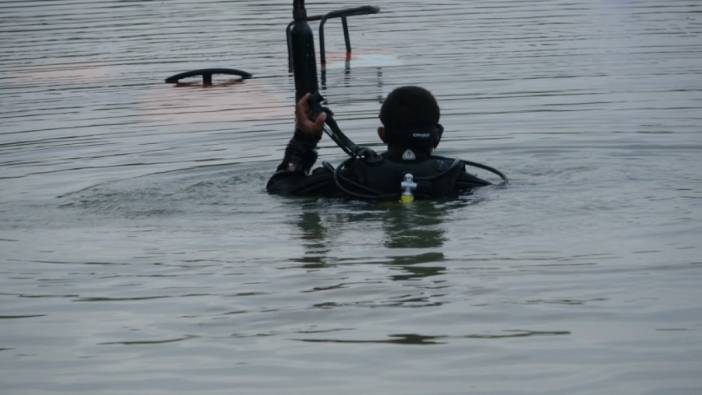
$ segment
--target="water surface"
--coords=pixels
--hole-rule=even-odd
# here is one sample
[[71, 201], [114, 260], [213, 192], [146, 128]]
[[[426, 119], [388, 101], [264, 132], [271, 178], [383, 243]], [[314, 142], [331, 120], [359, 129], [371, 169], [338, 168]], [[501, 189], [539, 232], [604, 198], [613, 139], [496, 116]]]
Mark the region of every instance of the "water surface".
[[[290, 1], [61, 1], [3, 1], [0, 6], [0, 381], [6, 394], [270, 394], [293, 393], [316, 394], [699, 394], [702, 389], [702, 291], [702, 161], [702, 6], [693, 0], [445, 1], [435, 4], [404, 0], [380, 1], [381, 15], [350, 18], [354, 58], [347, 66], [342, 59], [343, 40], [338, 22], [328, 23], [329, 66], [323, 91], [348, 136], [380, 150], [374, 131], [381, 99], [397, 86], [420, 83], [438, 97], [446, 130], [439, 153], [487, 163], [506, 172], [513, 182], [506, 188], [486, 188], [454, 202], [420, 202], [410, 207], [326, 199], [289, 199], [266, 195], [264, 187], [292, 132], [293, 83], [288, 73], [283, 29], [291, 17]], [[212, 88], [166, 85], [162, 79], [179, 72], [202, 67], [235, 67], [254, 73], [254, 79], [239, 83], [221, 77]], [[310, 15], [366, 3], [355, 0], [344, 2], [307, 2]], [[322, 141], [319, 158], [338, 164], [345, 155], [328, 140]]]

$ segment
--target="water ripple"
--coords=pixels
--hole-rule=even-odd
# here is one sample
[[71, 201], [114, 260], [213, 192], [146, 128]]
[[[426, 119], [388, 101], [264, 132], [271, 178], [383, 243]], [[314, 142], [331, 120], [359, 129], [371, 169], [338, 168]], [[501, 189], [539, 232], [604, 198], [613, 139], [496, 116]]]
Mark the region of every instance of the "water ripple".
[[[303, 393], [459, 394], [467, 391], [548, 395], [697, 393], [702, 355], [700, 280], [702, 109], [702, 4], [693, 0], [508, 0], [382, 1], [380, 15], [349, 18], [354, 57], [346, 64], [341, 23], [333, 19], [327, 26], [328, 67], [321, 89], [341, 126], [354, 141], [382, 150], [376, 135], [379, 105], [394, 87], [410, 84], [427, 86], [438, 98], [446, 131], [437, 153], [486, 163], [505, 171], [514, 182], [507, 188], [484, 188], [459, 200], [402, 206], [323, 199], [288, 199], [266, 195], [264, 186], [292, 133], [293, 80], [288, 73], [284, 27], [291, 19], [290, 1], [9, 0], [0, 2], [0, 303], [2, 381], [6, 393], [84, 394], [99, 388], [115, 393], [232, 393], [281, 394], [293, 388]], [[170, 74], [205, 67], [234, 67], [255, 74], [251, 80], [216, 79], [212, 88], [194, 82], [176, 87], [163, 82]], [[333, 8], [366, 5], [367, 0], [307, 1], [309, 14], [321, 14]], [[345, 155], [325, 137], [319, 146], [319, 158], [338, 165]]]

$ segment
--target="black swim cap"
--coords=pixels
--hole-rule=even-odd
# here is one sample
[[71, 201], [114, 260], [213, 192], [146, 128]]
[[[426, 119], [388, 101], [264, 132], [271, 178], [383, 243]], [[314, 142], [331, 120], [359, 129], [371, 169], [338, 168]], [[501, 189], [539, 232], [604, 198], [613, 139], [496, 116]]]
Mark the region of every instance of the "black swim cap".
[[405, 86], [393, 90], [386, 98], [381, 108], [379, 117], [386, 130], [385, 140], [388, 144], [425, 149], [433, 149], [438, 143], [444, 128], [439, 124], [440, 110], [437, 101], [429, 91], [423, 88], [415, 86]]

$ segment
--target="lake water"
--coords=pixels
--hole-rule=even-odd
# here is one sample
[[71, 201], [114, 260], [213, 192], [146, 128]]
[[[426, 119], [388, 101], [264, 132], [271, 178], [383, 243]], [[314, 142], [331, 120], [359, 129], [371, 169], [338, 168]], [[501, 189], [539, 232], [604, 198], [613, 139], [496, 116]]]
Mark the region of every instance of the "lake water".
[[[328, 22], [328, 67], [324, 93], [349, 137], [377, 149], [377, 112], [383, 97], [398, 85], [419, 84], [431, 89], [440, 101], [446, 133], [438, 153], [486, 163], [507, 173], [513, 182], [505, 188], [489, 187], [453, 202], [420, 202], [409, 207], [327, 199], [291, 199], [266, 195], [264, 188], [292, 132], [293, 81], [287, 71], [284, 28], [291, 18], [291, 0], [143, 1], [110, 0], [4, 1], [0, 5], [0, 393], [9, 394], [701, 394], [702, 386], [702, 5], [698, 0], [448, 0], [436, 3], [404, 0], [377, 1], [381, 14], [350, 18], [354, 60], [344, 65], [340, 22]], [[254, 73], [255, 78], [239, 84], [217, 78], [213, 87], [166, 85], [162, 80], [175, 73], [205, 67], [234, 67]], [[309, 15], [367, 3], [354, 0], [343, 2], [308, 2]], [[338, 164], [345, 155], [327, 138], [320, 145], [320, 158]]]

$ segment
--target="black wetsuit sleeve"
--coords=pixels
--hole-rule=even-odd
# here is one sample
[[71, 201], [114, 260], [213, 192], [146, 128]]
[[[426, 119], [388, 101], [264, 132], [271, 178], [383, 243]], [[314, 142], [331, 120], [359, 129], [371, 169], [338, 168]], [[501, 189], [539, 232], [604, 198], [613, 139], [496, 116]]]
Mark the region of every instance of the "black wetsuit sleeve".
[[310, 137], [297, 130], [286, 148], [284, 158], [278, 166], [276, 171], [267, 183], [267, 191], [272, 194], [300, 196], [311, 195], [329, 195], [335, 193], [333, 174], [325, 168], [315, 169], [310, 175], [310, 170], [316, 161], [317, 157], [316, 148], [319, 138]]

